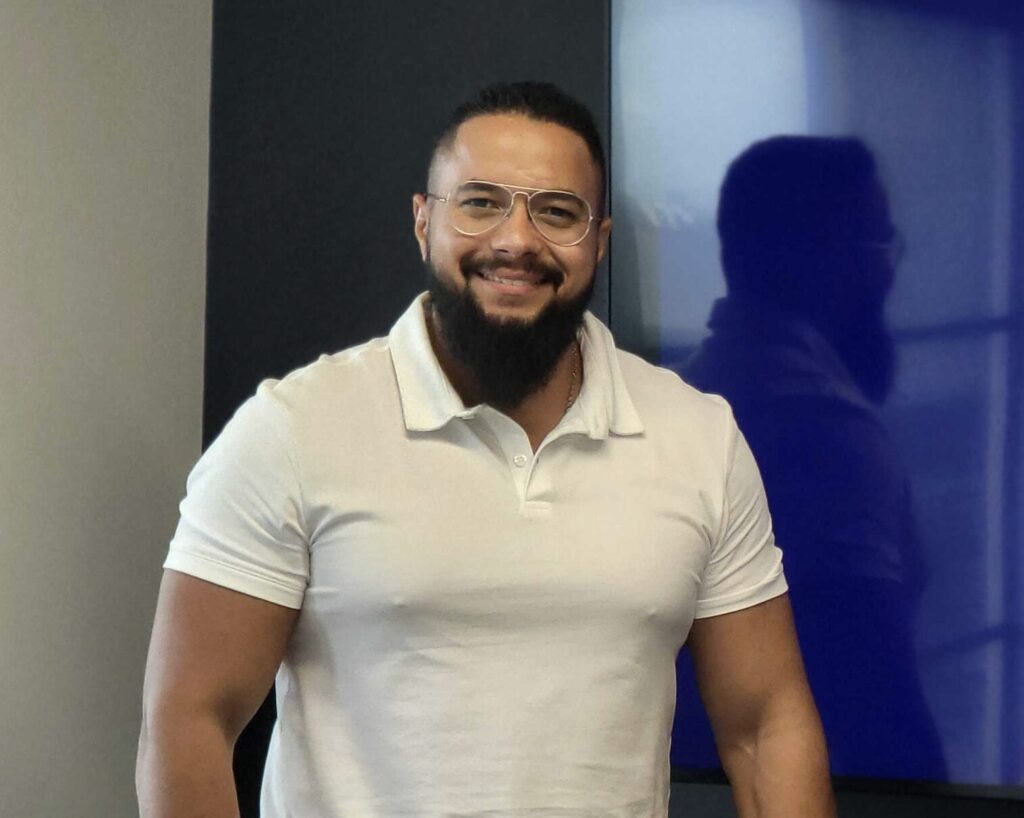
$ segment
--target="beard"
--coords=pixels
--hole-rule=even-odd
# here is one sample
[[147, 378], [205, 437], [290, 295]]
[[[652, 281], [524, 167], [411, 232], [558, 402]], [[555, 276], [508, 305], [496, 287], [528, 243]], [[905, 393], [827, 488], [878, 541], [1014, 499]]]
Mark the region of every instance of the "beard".
[[[469, 370], [474, 379], [481, 401], [501, 411], [508, 411], [520, 405], [524, 399], [542, 389], [550, 380], [558, 360], [577, 336], [593, 294], [596, 276], [592, 276], [586, 289], [570, 301], [551, 300], [533, 320], [491, 318], [485, 314], [469, 283], [475, 275], [490, 268], [509, 267], [468, 253], [459, 260], [459, 269], [464, 281], [463, 289], [457, 290], [447, 284], [428, 258], [425, 267], [427, 288], [444, 345], [449, 354]], [[564, 274], [556, 268], [537, 262], [516, 267], [540, 276], [554, 287], [556, 295], [564, 280]]]
[[892, 392], [897, 368], [897, 357], [895, 344], [885, 319], [883, 302], [864, 307], [855, 315], [840, 324], [833, 324], [829, 333], [830, 340], [858, 386], [867, 398], [876, 405], [881, 406]]

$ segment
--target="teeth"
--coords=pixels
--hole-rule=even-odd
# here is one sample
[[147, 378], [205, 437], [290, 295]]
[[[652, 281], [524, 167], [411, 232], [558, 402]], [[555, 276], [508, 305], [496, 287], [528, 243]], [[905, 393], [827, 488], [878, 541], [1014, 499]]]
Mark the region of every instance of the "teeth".
[[508, 285], [525, 287], [534, 286], [532, 282], [526, 280], [508, 279], [485, 273], [482, 276], [488, 280]]

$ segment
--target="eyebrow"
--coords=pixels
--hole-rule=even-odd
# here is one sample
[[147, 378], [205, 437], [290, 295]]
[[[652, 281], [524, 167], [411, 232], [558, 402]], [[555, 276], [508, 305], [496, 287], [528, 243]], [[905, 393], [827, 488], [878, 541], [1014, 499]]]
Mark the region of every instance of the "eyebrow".
[[541, 192], [562, 193], [574, 196], [587, 201], [586, 197], [579, 193], [566, 188], [538, 188], [504, 183], [481, 179], [472, 178], [461, 182], [457, 182], [455, 186], [473, 184], [485, 184], [503, 187], [518, 191]]

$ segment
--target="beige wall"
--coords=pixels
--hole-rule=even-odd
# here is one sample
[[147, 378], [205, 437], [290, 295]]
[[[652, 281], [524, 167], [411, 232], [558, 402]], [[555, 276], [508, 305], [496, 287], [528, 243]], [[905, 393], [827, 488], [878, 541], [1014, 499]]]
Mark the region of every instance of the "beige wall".
[[0, 814], [14, 818], [44, 816], [107, 818], [137, 814], [132, 781], [144, 660], [163, 555], [174, 526], [185, 477], [200, 449], [211, 1], [2, 0], [0, 9], [0, 442]]

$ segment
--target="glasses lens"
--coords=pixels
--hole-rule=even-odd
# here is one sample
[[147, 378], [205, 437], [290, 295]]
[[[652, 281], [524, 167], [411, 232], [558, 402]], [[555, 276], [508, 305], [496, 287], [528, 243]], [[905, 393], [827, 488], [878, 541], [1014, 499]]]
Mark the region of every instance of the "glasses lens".
[[530, 214], [539, 232], [552, 242], [563, 245], [573, 244], [581, 240], [586, 233], [590, 222], [590, 206], [581, 198], [573, 194], [555, 191], [544, 191], [534, 194], [530, 201]]
[[511, 198], [509, 191], [497, 186], [480, 182], [468, 182], [459, 186], [451, 196], [451, 216], [453, 225], [458, 231], [468, 235], [474, 235], [487, 231], [502, 221], [509, 209]]

